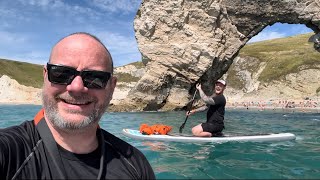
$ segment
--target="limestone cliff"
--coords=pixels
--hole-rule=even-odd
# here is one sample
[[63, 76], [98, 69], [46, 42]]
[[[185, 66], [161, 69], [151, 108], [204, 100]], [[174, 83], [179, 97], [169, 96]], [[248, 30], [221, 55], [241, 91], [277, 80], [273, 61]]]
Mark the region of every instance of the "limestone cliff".
[[[320, 98], [320, 85], [319, 81], [320, 77], [320, 59], [309, 67], [308, 64], [304, 64], [298, 67], [298, 71], [292, 71], [267, 82], [260, 79], [262, 75], [266, 70], [267, 72], [271, 62], [264, 62], [254, 57], [246, 56], [244, 57], [241, 52], [234, 60], [228, 71], [224, 74], [222, 78], [227, 80], [228, 84], [225, 94], [229, 105], [234, 102], [249, 102], [270, 101], [278, 99], [283, 100], [302, 100], [308, 98], [318, 101]], [[126, 104], [130, 95], [130, 90], [139, 82], [133, 81], [129, 83], [119, 82], [120, 87], [117, 87], [115, 95], [109, 110], [112, 111], [128, 111], [128, 107], [133, 104]], [[181, 99], [186, 98], [178, 91], [172, 92], [178, 104]], [[119, 67], [135, 75], [133, 70], [142, 71], [142, 69], [124, 67]], [[139, 106], [139, 103], [135, 107], [131, 107], [130, 111], [140, 110], [145, 106]], [[287, 62], [288, 66], [293, 63]], [[296, 41], [293, 37], [289, 39]], [[172, 107], [174, 110], [176, 107]]]
[[[230, 67], [230, 72], [234, 71], [230, 77], [230, 73], [226, 73], [224, 76], [225, 79], [228, 79], [233, 82], [235, 81], [242, 82], [240, 86], [234, 83], [230, 83], [226, 89], [225, 94], [229, 102], [262, 101], [268, 101], [276, 99], [286, 100], [287, 99], [296, 99], [300, 100], [310, 98], [315, 100], [320, 98], [320, 61], [316, 64], [309, 68], [306, 68], [306, 66], [301, 66], [299, 71], [287, 74], [282, 77], [278, 79], [273, 80], [268, 83], [261, 82], [259, 79], [261, 73], [266, 67], [267, 63], [263, 62], [253, 58], [246, 58], [236, 57], [234, 63]], [[251, 68], [253, 66], [256, 68]]]
[[[204, 85], [205, 91], [210, 91], [212, 83], [226, 73], [239, 51], [250, 39], [264, 28], [277, 22], [287, 23], [304, 24], [318, 33], [320, 26], [320, 1], [318, 0], [239, 0], [178, 0], [174, 1], [168, 0], [144, 0], [142, 3], [134, 21], [134, 27], [139, 49], [142, 54], [144, 63], [146, 67], [144, 75], [130, 92], [125, 104], [130, 104], [126, 110], [165, 110], [180, 109], [186, 106], [194, 91], [194, 87], [196, 83], [200, 82]], [[253, 84], [252, 88], [257, 87], [257, 84]]]
[[[18, 83], [15, 79], [13, 79], [6, 75], [2, 75], [0, 78], [0, 104], [41, 104], [41, 89], [23, 85]], [[124, 111], [118, 104], [122, 102], [127, 97], [128, 93], [134, 86], [137, 82], [143, 75], [145, 71], [143, 66], [137, 66], [133, 65], [134, 64], [129, 64], [125, 66], [115, 68], [114, 73], [118, 78], [118, 82], [111, 103], [111, 107], [116, 111]]]
[[37, 88], [20, 85], [16, 80], [12, 79], [6, 75], [4, 75], [0, 77], [0, 103], [4, 103], [23, 104], [40, 104], [41, 102], [41, 90]]

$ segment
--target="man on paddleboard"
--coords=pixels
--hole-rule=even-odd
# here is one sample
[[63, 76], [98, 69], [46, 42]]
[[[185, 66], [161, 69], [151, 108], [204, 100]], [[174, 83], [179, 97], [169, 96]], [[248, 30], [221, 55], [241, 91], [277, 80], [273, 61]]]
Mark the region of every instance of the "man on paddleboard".
[[214, 92], [211, 96], [207, 96], [203, 91], [201, 87], [201, 84], [197, 84], [196, 88], [197, 88], [200, 94], [201, 99], [203, 100], [206, 105], [192, 110], [187, 112], [186, 115], [189, 116], [197, 112], [202, 112], [208, 109], [207, 114], [207, 121], [196, 126], [192, 128], [192, 132], [194, 136], [204, 137], [221, 136], [221, 133], [224, 128], [224, 119], [226, 100], [223, 94], [224, 91], [226, 87], [226, 81], [222, 80], [217, 80], [214, 87]]
[[52, 49], [49, 61], [43, 68], [44, 83], [42, 95], [43, 107], [35, 117], [33, 121], [26, 121], [20, 125], [7, 128], [0, 130], [0, 179], [155, 179], [154, 173], [149, 163], [145, 157], [139, 150], [101, 128], [98, 123], [106, 110], [112, 98], [117, 79], [113, 75], [113, 63], [111, 55], [107, 49], [98, 38], [88, 33], [81, 32], [72, 34], [60, 40]]

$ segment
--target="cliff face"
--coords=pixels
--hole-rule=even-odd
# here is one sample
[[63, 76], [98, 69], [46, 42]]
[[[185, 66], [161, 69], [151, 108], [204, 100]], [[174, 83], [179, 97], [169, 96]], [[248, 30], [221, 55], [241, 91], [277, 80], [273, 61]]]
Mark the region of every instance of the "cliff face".
[[[143, 61], [146, 66], [146, 72], [144, 75], [130, 92], [128, 97], [125, 103], [130, 105], [127, 110], [165, 110], [180, 109], [186, 106], [195, 89], [194, 85], [201, 81], [206, 91], [210, 91], [212, 83], [226, 73], [239, 51], [250, 39], [264, 28], [277, 22], [301, 24], [305, 24], [316, 32], [319, 32], [320, 10], [320, 4], [319, 0], [302, 0], [298, 1], [286, 0], [245, 0], [247, 1], [239, 0], [178, 0], [174, 1], [168, 0], [144, 0], [142, 3], [134, 21], [135, 34], [138, 43], [139, 49], [143, 57]], [[252, 88], [257, 88], [257, 84], [253, 84]]]
[[236, 84], [232, 83], [226, 88], [225, 94], [229, 102], [246, 101], [266, 101], [274, 99], [297, 99], [301, 100], [306, 98], [317, 99], [320, 97], [320, 85], [319, 81], [320, 77], [320, 62], [314, 65], [310, 68], [305, 66], [301, 66], [299, 71], [297, 72], [286, 74], [278, 79], [266, 83], [259, 80], [260, 75], [265, 69], [268, 63], [262, 62], [254, 58], [248, 57], [245, 58], [237, 57], [234, 61], [229, 70], [232, 74], [227, 72], [224, 76], [225, 79], [229, 79], [233, 81], [236, 81], [241, 84]]
[[[224, 74], [222, 78], [227, 80], [228, 84], [225, 94], [229, 106], [233, 102], [250, 102], [269, 101], [278, 99], [285, 100], [302, 100], [308, 98], [315, 100], [320, 99], [320, 86], [319, 82], [320, 76], [320, 60], [310, 66], [305, 64], [298, 67], [298, 71], [285, 74], [277, 79], [273, 79], [267, 82], [261, 80], [261, 76], [267, 69], [270, 64], [269, 62], [264, 62], [259, 59], [252, 57], [241, 57], [241, 54], [235, 58], [233, 63], [226, 74]], [[117, 87], [114, 95], [114, 99], [109, 109], [111, 111], [128, 111], [128, 107], [133, 104], [127, 104], [130, 94], [130, 90], [136, 86], [138, 82], [134, 82], [126, 83], [119, 81], [120, 87]], [[176, 103], [178, 103], [181, 99], [185, 98], [179, 91], [174, 92]], [[121, 69], [125, 69], [133, 74], [137, 74], [132, 69], [141, 72], [142, 69], [123, 67]], [[140, 106], [137, 103], [135, 107], [130, 107], [130, 111], [140, 110], [145, 106]], [[171, 108], [173, 109], [178, 108], [173, 106]], [[292, 63], [288, 62], [289, 66]]]
[[0, 103], [4, 103], [25, 104], [41, 104], [41, 90], [37, 88], [21, 85], [15, 80], [5, 75], [4, 75], [0, 77]]
[[[41, 95], [42, 91], [40, 88], [36, 88], [19, 84], [15, 79], [13, 79], [6, 75], [2, 75], [0, 78], [0, 104], [34, 104], [41, 105]], [[137, 67], [131, 64], [121, 67], [115, 68], [114, 72], [116, 76], [117, 76], [119, 80], [113, 96], [111, 103], [110, 101], [111, 107], [114, 111], [123, 111], [126, 110], [122, 108], [118, 105], [125, 100], [127, 96], [129, 91], [134, 87], [137, 82], [143, 75], [145, 71], [143, 67]]]

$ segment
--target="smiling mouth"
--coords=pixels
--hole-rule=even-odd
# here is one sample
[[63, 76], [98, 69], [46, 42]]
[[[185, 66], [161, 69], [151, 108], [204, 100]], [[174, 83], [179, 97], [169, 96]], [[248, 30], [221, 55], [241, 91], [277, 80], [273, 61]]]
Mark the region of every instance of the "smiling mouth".
[[77, 101], [69, 100], [61, 99], [62, 102], [73, 105], [87, 105], [91, 103], [90, 101], [80, 102], [82, 101]]

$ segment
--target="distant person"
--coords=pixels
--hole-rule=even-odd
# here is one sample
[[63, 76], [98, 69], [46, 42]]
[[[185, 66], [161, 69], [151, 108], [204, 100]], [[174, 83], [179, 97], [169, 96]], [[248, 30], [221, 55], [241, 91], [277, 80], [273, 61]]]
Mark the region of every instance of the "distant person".
[[101, 128], [98, 123], [106, 110], [111, 100], [117, 80], [113, 75], [113, 63], [111, 55], [105, 46], [93, 35], [81, 32], [72, 34], [62, 39], [53, 47], [49, 61], [43, 70], [44, 81], [42, 97], [43, 101], [43, 109], [35, 117], [33, 121], [26, 121], [20, 125], [7, 128], [0, 130], [0, 179], [155, 179], [154, 173], [149, 163], [145, 157], [139, 150]]
[[201, 99], [206, 103], [206, 105], [192, 110], [188, 113], [187, 111], [186, 115], [188, 116], [193, 114], [197, 112], [201, 112], [207, 110], [208, 108], [207, 115], [207, 121], [196, 126], [192, 128], [192, 132], [194, 136], [205, 137], [220, 136], [223, 134], [221, 133], [224, 128], [224, 117], [225, 111], [226, 99], [223, 94], [224, 91], [226, 87], [226, 82], [223, 80], [217, 80], [214, 87], [214, 92], [211, 96], [207, 96], [203, 91], [200, 84], [199, 83], [196, 87], [199, 91]]

